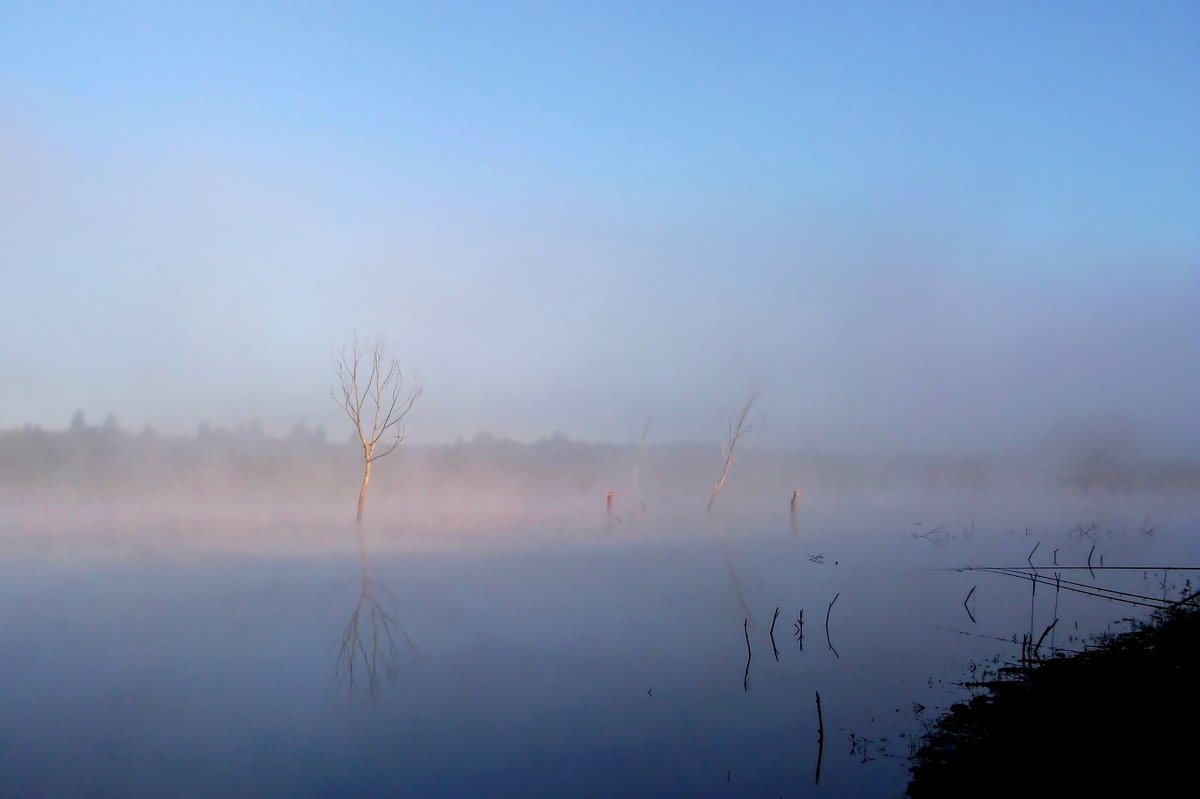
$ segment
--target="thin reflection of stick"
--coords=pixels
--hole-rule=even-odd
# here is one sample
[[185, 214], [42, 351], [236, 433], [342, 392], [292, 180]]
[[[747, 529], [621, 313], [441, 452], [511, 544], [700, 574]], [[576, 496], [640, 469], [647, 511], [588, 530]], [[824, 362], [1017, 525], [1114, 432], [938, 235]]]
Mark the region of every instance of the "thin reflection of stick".
[[[415, 653], [417, 648], [407, 633], [399, 624], [394, 615], [399, 600], [385, 587], [380, 586], [370, 577], [368, 556], [362, 531], [359, 527], [357, 536], [362, 566], [362, 579], [360, 595], [342, 636], [335, 672], [347, 681], [347, 696], [352, 699], [356, 691], [364, 688], [361, 682], [365, 677], [365, 691], [370, 702], [375, 705], [379, 702], [381, 669], [389, 681], [394, 681], [398, 673], [397, 635], [403, 639], [410, 652]], [[387, 607], [376, 598], [376, 589], [383, 593]]]
[[819, 785], [823, 755], [824, 732], [821, 702], [819, 691], [816, 691], [816, 705], [818, 716], [818, 754], [814, 780], [814, 785]]
[[797, 512], [800, 499], [800, 492], [798, 488], [795, 488], [790, 503], [790, 513], [789, 518], [791, 530], [794, 537], [799, 537], [799, 531], [797, 521]]
[[977, 622], [968, 604], [975, 591], [978, 586], [973, 586], [967, 595], [963, 603], [965, 609], [973, 624]]
[[719, 541], [727, 568], [730, 584], [734, 592], [736, 600], [747, 618], [753, 620], [754, 616], [745, 597], [740, 579], [737, 574], [724, 531], [711, 515], [710, 516]]
[[840, 656], [837, 651], [833, 646], [830, 639], [829, 628], [829, 623], [830, 613], [833, 606], [840, 594], [840, 592], [834, 595], [836, 596], [830, 602], [827, 609], [827, 613], [825, 623], [825, 628], [829, 649], [834, 653], [836, 657], [840, 659]]
[[743, 681], [744, 691], [748, 691], [748, 676], [752, 655], [749, 637], [748, 634], [748, 619], [744, 619], [744, 632], [747, 650], [747, 658]]

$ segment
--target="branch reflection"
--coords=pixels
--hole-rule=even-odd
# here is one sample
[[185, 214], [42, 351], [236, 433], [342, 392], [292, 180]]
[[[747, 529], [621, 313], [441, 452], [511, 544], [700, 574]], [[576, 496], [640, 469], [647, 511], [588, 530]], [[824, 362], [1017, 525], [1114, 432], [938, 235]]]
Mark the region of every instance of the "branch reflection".
[[369, 559], [361, 526], [356, 531], [362, 567], [362, 578], [360, 595], [342, 635], [336, 663], [336, 673], [339, 679], [346, 681], [347, 699], [353, 699], [356, 694], [365, 694], [371, 704], [378, 704], [380, 697], [381, 677], [393, 683], [398, 676], [400, 655], [397, 645], [401, 640], [411, 655], [418, 653], [416, 645], [396, 619], [399, 603], [394, 594], [370, 576]]

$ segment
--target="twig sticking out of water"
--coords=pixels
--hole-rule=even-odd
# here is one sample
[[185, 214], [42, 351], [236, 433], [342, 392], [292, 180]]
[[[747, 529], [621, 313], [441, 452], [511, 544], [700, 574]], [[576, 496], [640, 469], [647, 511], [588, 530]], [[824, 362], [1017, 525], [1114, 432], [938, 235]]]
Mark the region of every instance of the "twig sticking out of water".
[[823, 755], [824, 734], [823, 717], [819, 691], [816, 692], [816, 706], [818, 717], [818, 754], [814, 780], [814, 785], [819, 785]]
[[1087, 563], [1088, 569], [1091, 574], [1092, 578], [1095, 579], [1095, 574], [1091, 564], [1093, 553], [1097, 545], [1093, 544], [1089, 552]]
[[964, 600], [963, 605], [969, 617], [973, 624], [977, 623], [976, 619], [973, 614], [968, 604], [975, 591], [978, 586], [973, 586], [968, 593]]
[[1047, 626], [1039, 638], [1036, 644], [1033, 648], [1033, 657], [1035, 658], [1039, 657], [1040, 648], [1045, 638], [1058, 623], [1058, 618], [1055, 618], [1051, 624]]
[[748, 619], [744, 619], [744, 632], [747, 651], [747, 658], [743, 681], [744, 691], [748, 691], [748, 676], [752, 655], [749, 637], [748, 634]]
[[794, 625], [794, 637], [798, 640], [801, 653], [803, 650], [803, 610], [802, 608], [799, 615]]
[[832, 607], [840, 595], [839, 591], [829, 603], [825, 622], [825, 628], [829, 649], [834, 653], [836, 657], [840, 659], [840, 655], [836, 651], [831, 642], [829, 632], [829, 620]]
[[777, 606], [773, 616], [770, 631], [770, 637], [775, 658], [778, 663], [779, 660], [779, 654], [774, 637], [775, 624], [780, 612], [780, 608]]

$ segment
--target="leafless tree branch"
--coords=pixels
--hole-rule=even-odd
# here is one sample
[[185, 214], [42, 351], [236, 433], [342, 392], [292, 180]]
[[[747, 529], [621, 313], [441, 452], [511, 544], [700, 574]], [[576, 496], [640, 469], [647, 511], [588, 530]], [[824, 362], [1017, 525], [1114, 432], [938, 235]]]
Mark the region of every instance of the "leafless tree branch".
[[[387, 361], [382, 343], [375, 343], [368, 354], [355, 338], [348, 357], [344, 348], [334, 360], [338, 385], [331, 389], [331, 397], [341, 407], [353, 426], [362, 450], [364, 467], [356, 514], [356, 522], [361, 524], [366, 494], [373, 462], [392, 453], [406, 437], [404, 420], [424, 391], [419, 379], [406, 380], [396, 360]], [[366, 379], [359, 379], [365, 358]]]
[[749, 416], [758, 396], [758, 389], [753, 389], [737, 417], [731, 416], [728, 423], [728, 437], [724, 449], [725, 458], [723, 470], [718, 481], [713, 487], [707, 509], [711, 511], [716, 500], [727, 479], [734, 457], [735, 448], [740, 438], [761, 426], [762, 421], [750, 421]]

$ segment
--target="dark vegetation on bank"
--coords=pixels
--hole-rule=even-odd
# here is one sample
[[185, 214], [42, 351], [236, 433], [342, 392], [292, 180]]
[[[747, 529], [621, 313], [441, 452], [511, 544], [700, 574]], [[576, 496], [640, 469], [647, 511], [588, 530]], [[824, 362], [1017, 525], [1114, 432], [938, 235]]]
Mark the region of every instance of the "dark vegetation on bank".
[[1187, 794], [1194, 790], [1195, 759], [1200, 753], [1200, 611], [1193, 595], [1189, 603], [1159, 614], [1133, 632], [1101, 639], [1096, 647], [1080, 654], [1004, 669], [1001, 678], [981, 685], [987, 692], [952, 708], [928, 733], [913, 760], [908, 797], [1049, 796], [1126, 796]]

